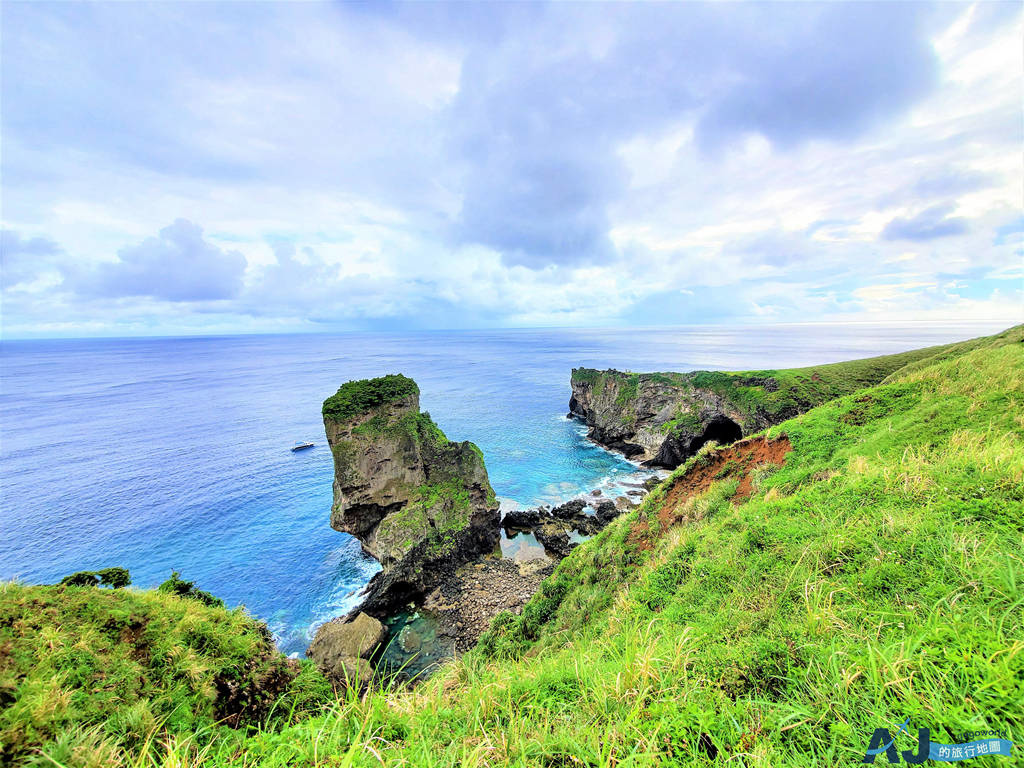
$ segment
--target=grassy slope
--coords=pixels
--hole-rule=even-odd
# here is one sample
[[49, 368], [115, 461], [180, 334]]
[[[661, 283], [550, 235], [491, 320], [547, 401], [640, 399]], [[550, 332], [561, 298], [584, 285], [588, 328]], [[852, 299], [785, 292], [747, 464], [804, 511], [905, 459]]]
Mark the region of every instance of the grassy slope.
[[[1020, 327], [958, 356], [948, 354], [891, 376], [886, 383], [823, 405], [770, 431], [788, 435], [794, 449], [777, 473], [761, 473], [758, 491], [744, 504], [730, 503], [737, 482], [726, 478], [686, 504], [689, 523], [660, 530], [656, 519], [671, 479], [649, 497], [641, 509], [618, 520], [565, 560], [519, 617], [505, 616], [474, 652], [415, 690], [349, 696], [309, 719], [292, 718], [249, 734], [222, 728], [196, 739], [176, 738], [134, 758], [139, 765], [425, 765], [623, 766], [678, 765], [821, 766], [858, 763], [873, 728], [909, 717], [939, 740], [954, 741], [948, 731], [1006, 726], [1020, 740], [1024, 726], [1024, 522], [1024, 346]], [[92, 738], [92, 750], [110, 747], [116, 731]], [[65, 747], [65, 766], [88, 764]], [[977, 758], [972, 765], [1006, 765], [1000, 758]], [[50, 628], [38, 639], [39, 656], [52, 666], [43, 650]]]
[[[116, 766], [123, 751], [138, 752], [153, 746], [154, 737], [168, 735], [173, 744], [202, 744], [210, 738], [218, 721], [262, 727], [330, 701], [333, 692], [310, 662], [289, 662], [277, 651], [265, 626], [241, 612], [206, 606], [196, 600], [150, 591], [98, 589], [94, 587], [30, 586], [0, 583], [0, 764]], [[218, 729], [226, 738], [238, 733], [229, 729]]]

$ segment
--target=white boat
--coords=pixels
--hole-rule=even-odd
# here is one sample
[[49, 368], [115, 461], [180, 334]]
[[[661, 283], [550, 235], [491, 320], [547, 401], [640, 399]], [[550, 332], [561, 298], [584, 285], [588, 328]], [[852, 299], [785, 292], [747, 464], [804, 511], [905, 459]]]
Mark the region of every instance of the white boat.
[[291, 449], [293, 452], [303, 450], [314, 447], [314, 443], [310, 442], [297, 442]]

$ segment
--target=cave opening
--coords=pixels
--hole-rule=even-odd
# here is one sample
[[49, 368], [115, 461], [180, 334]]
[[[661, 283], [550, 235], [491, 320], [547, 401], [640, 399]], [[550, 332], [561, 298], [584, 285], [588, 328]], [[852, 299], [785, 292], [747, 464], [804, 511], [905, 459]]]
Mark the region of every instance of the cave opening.
[[691, 450], [695, 453], [707, 442], [714, 441], [721, 445], [728, 445], [742, 438], [742, 429], [738, 424], [727, 417], [719, 415], [713, 418], [706, 426], [702, 434], [691, 446]]

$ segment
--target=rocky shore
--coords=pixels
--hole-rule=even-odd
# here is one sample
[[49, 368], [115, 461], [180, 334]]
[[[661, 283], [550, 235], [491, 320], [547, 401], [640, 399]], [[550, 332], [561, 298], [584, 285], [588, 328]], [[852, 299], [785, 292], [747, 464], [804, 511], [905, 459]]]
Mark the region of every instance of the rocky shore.
[[456, 653], [468, 651], [488, 628], [493, 618], [503, 611], [518, 613], [555, 566], [555, 561], [550, 559], [537, 559], [522, 563], [498, 557], [492, 557], [463, 566], [451, 578], [444, 581], [427, 596], [422, 607], [437, 616], [443, 629], [441, 635]]
[[[598, 491], [556, 506], [509, 510], [502, 519], [480, 450], [470, 442], [452, 442], [419, 406], [419, 390], [415, 382], [399, 374], [376, 379], [348, 382], [323, 404], [324, 425], [334, 459], [334, 501], [331, 512], [331, 526], [358, 537], [365, 551], [381, 562], [382, 569], [369, 583], [364, 600], [354, 612], [321, 625], [306, 653], [336, 685], [366, 686], [376, 673], [415, 679], [453, 655], [470, 650], [500, 612], [519, 613], [557, 563], [581, 543], [635, 504], [647, 489], [643, 484], [612, 501]], [[514, 557], [503, 557], [503, 546], [521, 545], [527, 539], [537, 543]]]

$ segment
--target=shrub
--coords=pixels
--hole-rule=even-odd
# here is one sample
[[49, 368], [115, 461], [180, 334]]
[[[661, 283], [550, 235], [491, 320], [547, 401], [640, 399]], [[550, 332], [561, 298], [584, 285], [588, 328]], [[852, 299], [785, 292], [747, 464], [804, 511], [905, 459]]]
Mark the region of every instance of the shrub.
[[158, 591], [162, 593], [171, 594], [196, 600], [207, 606], [214, 607], [224, 607], [224, 602], [210, 593], [196, 588], [194, 582], [182, 580], [178, 571], [173, 571], [170, 578], [164, 582], [158, 587]]
[[106, 586], [116, 589], [125, 587], [131, 584], [130, 572], [126, 569], [117, 567], [112, 567], [94, 571], [80, 571], [64, 577], [58, 584], [65, 586], [91, 587]]
[[342, 385], [335, 394], [324, 401], [322, 412], [324, 416], [337, 420], [345, 420], [366, 412], [381, 405], [419, 394], [419, 389], [415, 381], [400, 374], [391, 374], [382, 377], [351, 381]]

